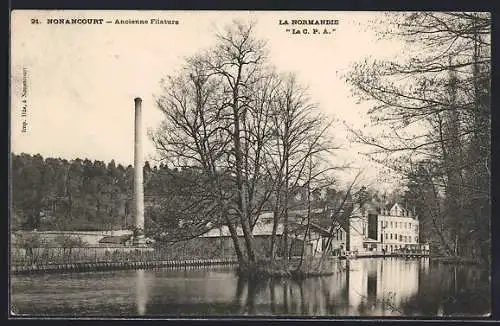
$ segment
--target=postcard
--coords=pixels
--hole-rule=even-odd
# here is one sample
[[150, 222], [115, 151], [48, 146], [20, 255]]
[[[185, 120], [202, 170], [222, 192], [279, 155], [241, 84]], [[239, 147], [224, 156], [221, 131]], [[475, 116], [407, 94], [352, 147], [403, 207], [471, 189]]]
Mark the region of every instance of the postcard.
[[491, 159], [491, 15], [487, 12], [219, 11], [85, 10], [13, 10], [11, 14], [10, 191], [10, 318], [101, 318], [320, 317], [486, 317], [491, 315]]

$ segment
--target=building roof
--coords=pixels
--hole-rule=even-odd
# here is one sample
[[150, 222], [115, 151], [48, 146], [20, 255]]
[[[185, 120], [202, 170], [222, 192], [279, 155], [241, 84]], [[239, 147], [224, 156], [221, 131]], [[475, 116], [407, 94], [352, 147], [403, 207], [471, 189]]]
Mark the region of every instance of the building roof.
[[[391, 215], [394, 214], [394, 216], [399, 216], [410, 217], [418, 220], [418, 216], [411, 210], [407, 208], [399, 203], [396, 202], [391, 205], [386, 205], [385, 212], [381, 213], [390, 212]], [[396, 211], [398, 211], [396, 213], [392, 213]]]
[[[309, 228], [310, 230], [318, 233], [322, 236], [329, 236], [330, 227], [327, 228], [321, 225], [311, 222], [309, 223]], [[291, 227], [291, 232], [298, 231], [302, 231], [307, 228], [307, 224], [303, 224], [293, 223]]]
[[[268, 219], [261, 219], [254, 227], [252, 232], [254, 236], [268, 236], [272, 235], [273, 227], [273, 221]], [[223, 227], [214, 228], [207, 232], [201, 235], [200, 237], [210, 238], [211, 237], [230, 237], [231, 235], [227, 226], [221, 226]], [[327, 225], [325, 222], [320, 223], [314, 222], [310, 222], [310, 229], [323, 235], [327, 235], [331, 224], [331, 220]], [[300, 222], [296, 220], [291, 219], [289, 228], [290, 232], [302, 230], [307, 227], [306, 221]], [[276, 233], [278, 235], [283, 235], [284, 226], [282, 221], [280, 221], [277, 226]], [[236, 230], [238, 236], [243, 236], [242, 228], [238, 226]], [[337, 226], [340, 224], [336, 222]]]

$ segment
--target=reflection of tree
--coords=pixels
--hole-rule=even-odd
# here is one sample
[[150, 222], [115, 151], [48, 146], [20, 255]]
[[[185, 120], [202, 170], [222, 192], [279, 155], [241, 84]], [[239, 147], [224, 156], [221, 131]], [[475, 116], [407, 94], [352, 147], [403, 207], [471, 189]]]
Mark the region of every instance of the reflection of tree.
[[241, 310], [241, 304], [243, 293], [245, 287], [245, 283], [246, 283], [245, 279], [241, 277], [238, 277], [237, 280], [236, 291], [233, 302], [233, 305], [240, 308], [239, 309], [238, 311], [240, 314]]
[[[354, 303], [349, 301], [349, 273], [342, 273], [335, 276], [301, 280], [280, 280], [272, 279], [265, 281], [239, 277], [234, 302], [239, 308], [241, 313], [253, 315], [259, 310], [258, 303], [258, 296], [264, 292], [269, 300], [268, 312], [273, 315], [288, 315], [292, 314], [313, 315], [340, 315], [345, 314], [366, 315], [379, 314], [402, 315], [424, 315], [428, 316], [437, 315], [439, 309], [446, 315], [461, 313], [484, 314], [490, 306], [488, 275], [482, 275], [479, 269], [466, 266], [431, 265], [429, 269], [418, 274], [418, 291], [410, 296], [400, 287], [395, 289], [378, 282], [380, 277], [380, 270], [372, 282], [377, 281], [377, 288], [367, 292], [357, 290], [356, 294], [361, 300]], [[374, 270], [367, 270], [371, 274], [372, 279]], [[364, 287], [370, 287], [367, 282]], [[245, 288], [249, 289], [246, 294]]]
[[416, 313], [426, 315], [436, 315], [441, 310], [443, 315], [462, 314], [483, 314], [489, 312], [491, 303], [489, 283], [487, 279], [481, 279], [481, 272], [479, 268], [467, 266], [457, 266], [433, 265], [433, 273], [425, 274], [421, 274], [422, 281], [419, 287], [419, 292], [401, 304], [401, 309], [404, 314], [412, 314]]
[[322, 294], [325, 300], [325, 311], [329, 314], [331, 314], [333, 311], [335, 306], [332, 304], [331, 299], [330, 291], [328, 291], [328, 286], [326, 283], [325, 279], [321, 278], [323, 279], [320, 279], [320, 285]]
[[270, 311], [272, 315], [276, 314], [276, 287], [277, 285], [275, 280], [274, 278], [269, 281], [270, 299]]
[[288, 314], [289, 313], [288, 302], [288, 283], [286, 280], [283, 284], [283, 296], [284, 310], [284, 314]]
[[257, 282], [250, 280], [248, 283], [248, 287], [246, 305], [246, 312], [252, 315], [255, 314], [255, 300], [257, 295], [258, 289]]
[[[255, 307], [257, 297], [262, 291], [266, 290], [268, 286], [271, 288], [271, 294], [275, 285], [270, 282], [269, 280], [265, 280], [254, 278], [238, 277], [236, 291], [235, 296], [233, 302], [239, 306], [242, 308], [244, 313], [254, 315], [256, 310]], [[241, 307], [241, 303], [245, 286], [247, 289], [247, 293], [244, 305]]]
[[304, 291], [303, 284], [305, 282], [298, 282], [299, 291], [300, 299], [300, 305], [302, 314], [307, 314], [308, 311], [306, 303], [306, 299], [304, 295]]

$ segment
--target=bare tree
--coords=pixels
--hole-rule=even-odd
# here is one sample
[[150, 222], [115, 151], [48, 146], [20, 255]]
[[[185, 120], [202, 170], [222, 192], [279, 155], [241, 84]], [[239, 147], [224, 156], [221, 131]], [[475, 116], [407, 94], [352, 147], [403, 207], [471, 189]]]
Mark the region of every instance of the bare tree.
[[[330, 124], [324, 117], [316, 113], [306, 92], [293, 75], [279, 75], [267, 62], [264, 42], [253, 37], [253, 24], [235, 23], [216, 36], [218, 40], [215, 46], [186, 60], [185, 67], [178, 72], [176, 76], [165, 78], [163, 94], [158, 97], [158, 105], [164, 116], [163, 124], [152, 136], [160, 154], [174, 166], [185, 168], [196, 167], [207, 185], [199, 189], [213, 189], [209, 195], [199, 197], [186, 207], [191, 211], [198, 203], [215, 214], [208, 215], [217, 223], [227, 225], [241, 266], [253, 266], [270, 253], [258, 251], [253, 234], [253, 230], [264, 208], [273, 205], [275, 213], [270, 256], [275, 256], [277, 226], [283, 216], [285, 229], [285, 257], [289, 258], [288, 215], [290, 190], [297, 186], [304, 186], [325, 176], [334, 169], [326, 159], [326, 155], [334, 149], [329, 132]], [[239, 240], [239, 229], [243, 236], [243, 244]], [[196, 222], [209, 223], [205, 218]], [[308, 172], [308, 164], [315, 168]]]
[[[432, 163], [434, 176], [425, 180], [433, 182], [432, 188], [436, 191], [436, 199], [444, 202], [443, 209], [434, 212], [442, 216], [431, 218], [443, 220], [452, 232], [441, 234], [444, 247], [452, 246], [454, 255], [464, 255], [468, 245], [477, 247], [479, 238], [489, 238], [489, 187], [490, 153], [489, 149], [490, 127], [490, 36], [491, 22], [489, 13], [446, 13], [422, 12], [418, 13], [388, 14], [387, 21], [392, 22], [391, 28], [382, 32], [382, 36], [399, 37], [411, 50], [411, 57], [397, 61], [373, 61], [356, 64], [346, 79], [353, 87], [354, 94], [364, 100], [372, 101], [374, 105], [369, 114], [375, 124], [385, 126], [387, 131], [371, 135], [358, 130], [352, 130], [358, 141], [371, 145], [374, 150], [368, 153], [371, 157], [405, 175], [409, 175], [423, 161]], [[471, 237], [479, 237], [473, 241]]]

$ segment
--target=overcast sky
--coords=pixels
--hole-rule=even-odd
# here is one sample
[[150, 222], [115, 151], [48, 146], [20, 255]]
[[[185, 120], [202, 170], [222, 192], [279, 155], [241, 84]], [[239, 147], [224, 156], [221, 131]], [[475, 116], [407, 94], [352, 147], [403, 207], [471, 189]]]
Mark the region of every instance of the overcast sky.
[[[12, 14], [11, 36], [12, 64], [11, 150], [15, 153], [39, 153], [45, 157], [86, 158], [108, 162], [113, 159], [118, 163], [126, 165], [133, 163], [134, 97], [143, 97], [144, 133], [158, 125], [162, 118], [153, 101], [153, 96], [159, 92], [159, 81], [163, 76], [174, 73], [185, 57], [214, 44], [214, 34], [234, 19], [256, 20], [256, 36], [267, 40], [271, 63], [281, 71], [295, 72], [300, 82], [308, 86], [311, 97], [323, 112], [340, 122], [333, 129], [333, 136], [344, 149], [338, 153], [336, 160], [351, 163], [365, 170], [364, 177], [367, 183], [381, 184], [387, 180], [377, 167], [367, 163], [357, 152], [363, 150], [350, 142], [348, 134], [340, 121], [360, 128], [368, 121], [365, 114], [369, 103], [358, 103], [341, 77], [351, 63], [369, 57], [392, 57], [402, 52], [401, 46], [393, 41], [379, 40], [367, 23], [376, 14], [368, 12], [234, 12], [76, 11], [17, 11]], [[285, 31], [286, 26], [279, 25], [279, 19], [290, 21], [294, 19], [336, 19], [340, 22], [335, 31], [330, 35], [292, 35]], [[179, 25], [118, 25], [114, 24], [92, 25], [47, 25], [47, 18], [64, 18], [138, 19], [158, 19], [179, 20]], [[23, 69], [26, 69], [27, 101], [27, 132], [21, 133], [21, 99]], [[154, 148], [150, 140], [145, 136], [144, 152], [146, 160], [154, 161]], [[339, 176], [346, 183], [355, 174], [354, 170]], [[31, 19], [37, 19], [42, 24], [31, 24]]]

